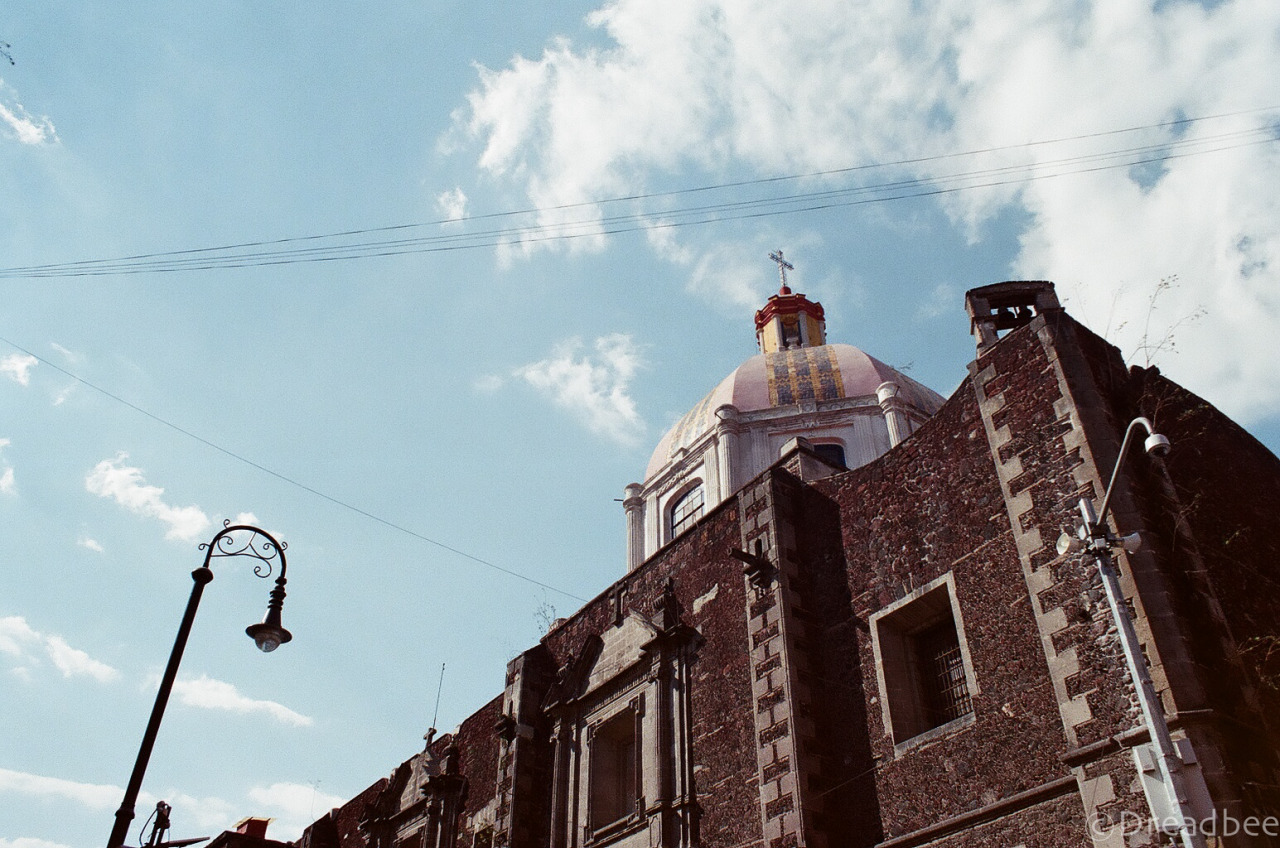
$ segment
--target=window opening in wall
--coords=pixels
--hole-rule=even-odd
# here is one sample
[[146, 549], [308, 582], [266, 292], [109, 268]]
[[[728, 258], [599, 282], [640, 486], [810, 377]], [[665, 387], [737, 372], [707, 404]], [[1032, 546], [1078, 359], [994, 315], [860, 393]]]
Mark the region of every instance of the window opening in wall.
[[628, 708], [598, 727], [593, 735], [590, 765], [590, 821], [592, 829], [597, 830], [629, 817], [636, 811], [640, 782], [639, 774], [637, 717], [634, 709]]
[[921, 685], [923, 706], [927, 721], [932, 727], [943, 724], [973, 712], [966, 680], [964, 664], [953, 619], [949, 616], [944, 620], [913, 637]]
[[492, 848], [493, 842], [493, 826], [487, 825], [480, 828], [475, 832], [472, 844], [474, 848]]
[[842, 445], [833, 443], [820, 443], [813, 445], [814, 451], [824, 459], [841, 467], [847, 467], [845, 457], [845, 452]]
[[945, 583], [904, 604], [877, 616], [874, 623], [887, 715], [896, 744], [972, 714], [973, 710], [970, 687], [971, 671], [962, 645], [948, 585]]
[[672, 504], [670, 510], [670, 538], [673, 539], [694, 524], [702, 515], [705, 502], [704, 486], [700, 483], [696, 486], [677, 498]]
[[783, 347], [787, 348], [800, 347], [802, 343], [801, 336], [801, 332], [798, 318], [793, 316], [782, 319], [781, 326]]

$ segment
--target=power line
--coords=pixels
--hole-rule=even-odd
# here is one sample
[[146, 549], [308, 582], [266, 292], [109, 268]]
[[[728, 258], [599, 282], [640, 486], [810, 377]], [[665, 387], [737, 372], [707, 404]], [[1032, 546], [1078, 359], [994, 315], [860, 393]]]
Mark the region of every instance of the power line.
[[[942, 154], [906, 159], [885, 163], [875, 163], [790, 175], [773, 176], [651, 193], [641, 193], [548, 207], [536, 207], [470, 216], [467, 220], [476, 221], [534, 214], [543, 211], [562, 211], [631, 201], [651, 199], [780, 182], [832, 176], [881, 168], [899, 167], [997, 152], [1001, 152], [1144, 131], [1184, 126], [1209, 121], [1273, 111], [1279, 107], [1266, 107], [1169, 121], [1065, 137], [983, 148], [956, 153]], [[456, 223], [449, 218], [431, 221], [409, 223], [370, 228], [362, 228], [323, 234], [239, 243], [221, 246], [128, 256], [109, 261], [121, 261], [202, 253], [353, 236]], [[72, 266], [86, 263], [74, 262], [65, 265]]]
[[518, 222], [540, 213], [594, 210], [612, 205], [780, 183], [956, 159], [1172, 127], [1269, 111], [1257, 109], [998, 147], [794, 175], [770, 177], [536, 209], [491, 213], [466, 219], [468, 224], [509, 220], [517, 223], [471, 231], [385, 239], [364, 239], [348, 243], [323, 243], [343, 239], [403, 232], [452, 222], [441, 220], [289, 238], [106, 259], [0, 269], [0, 278], [39, 278], [151, 273], [255, 267], [494, 247], [503, 244], [565, 240], [625, 233], [648, 228], [671, 228], [924, 197], [1031, 182], [1044, 179], [1119, 168], [1129, 168], [1277, 141], [1275, 126], [1266, 123], [1219, 134], [1124, 147], [1036, 162], [959, 171], [930, 178], [911, 178], [860, 185], [599, 216], [594, 215], [552, 224]]
[[257, 470], [327, 501], [392, 529], [506, 575], [585, 603], [586, 599], [565, 590], [464, 551], [401, 525], [310, 486], [220, 445], [151, 412], [105, 389], [1, 336], [0, 341], [107, 397], [164, 426]]

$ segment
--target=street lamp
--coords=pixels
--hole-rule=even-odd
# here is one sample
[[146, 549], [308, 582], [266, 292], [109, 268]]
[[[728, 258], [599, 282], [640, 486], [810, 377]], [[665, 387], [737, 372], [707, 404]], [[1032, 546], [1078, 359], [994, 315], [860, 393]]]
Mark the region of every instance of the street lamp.
[[1095, 514], [1092, 501], [1086, 497], [1079, 502], [1082, 523], [1074, 537], [1064, 532], [1056, 543], [1059, 556], [1084, 549], [1095, 560], [1119, 636], [1129, 672], [1134, 681], [1139, 704], [1156, 754], [1156, 758], [1170, 807], [1179, 825], [1179, 834], [1184, 848], [1204, 848], [1205, 844], [1187, 807], [1186, 795], [1181, 778], [1182, 761], [1171, 738], [1163, 707], [1157, 696], [1137, 634], [1122, 593], [1113, 559], [1113, 551], [1119, 547], [1131, 553], [1141, 548], [1141, 537], [1136, 533], [1121, 537], [1111, 533], [1106, 522], [1115, 485], [1136, 429], [1141, 428], [1148, 434], [1143, 447], [1148, 455], [1162, 458], [1168, 455], [1171, 446], [1168, 438], [1155, 432], [1148, 418], [1139, 417], [1131, 421], [1126, 430], [1118, 458], [1100, 507]]
[[[135, 806], [143, 778], [204, 588], [214, 578], [210, 565], [212, 558], [247, 556], [260, 560], [254, 567], [254, 575], [263, 578], [271, 577], [277, 559], [281, 570], [270, 593], [267, 612], [262, 622], [246, 627], [246, 632], [263, 652], [270, 652], [292, 639], [292, 635], [281, 624], [281, 607], [285, 596], [286, 570], [285, 544], [279, 542], [268, 533], [254, 526], [238, 524], [232, 525], [228, 519], [223, 528], [207, 543], [200, 544], [199, 549], [206, 551], [203, 565], [192, 572], [193, 588], [166, 667], [122, 803], [115, 815], [116, 820], [106, 848], [122, 848], [129, 825], [135, 814]], [[249, 534], [248, 539], [234, 535], [242, 531]]]

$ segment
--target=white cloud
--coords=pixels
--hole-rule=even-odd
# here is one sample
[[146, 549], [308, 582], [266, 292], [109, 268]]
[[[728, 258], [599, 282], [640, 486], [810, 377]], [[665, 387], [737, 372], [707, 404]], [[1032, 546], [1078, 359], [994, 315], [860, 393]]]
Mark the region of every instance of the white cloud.
[[37, 798], [68, 800], [95, 810], [109, 810], [119, 805], [123, 790], [117, 786], [86, 783], [9, 770], [0, 767], [0, 793], [15, 793]]
[[62, 637], [50, 635], [45, 638], [45, 646], [49, 657], [64, 677], [83, 675], [92, 677], [100, 682], [110, 682], [120, 675], [114, 668], [92, 658], [85, 652], [71, 647]]
[[[81, 364], [85, 358], [62, 345], [52, 341], [49, 346], [62, 356], [64, 361], [73, 367]], [[65, 403], [76, 390], [79, 385], [79, 381], [72, 381], [54, 395], [53, 405], [59, 406]]]
[[65, 844], [37, 838], [25, 837], [19, 837], [12, 839], [0, 838], [0, 848], [71, 848]]
[[442, 216], [448, 221], [454, 222], [459, 221], [467, 217], [467, 197], [461, 188], [455, 187], [436, 196], [437, 208]]
[[16, 98], [16, 92], [0, 79], [0, 125], [8, 128], [9, 136], [26, 145], [37, 145], [57, 142], [58, 138], [53, 123], [47, 116], [35, 117], [31, 116]]
[[724, 304], [736, 309], [755, 310], [761, 306], [771, 289], [777, 290], [777, 277], [770, 275], [759, 244], [739, 241], [727, 241], [702, 244], [697, 251], [679, 243], [672, 229], [657, 226], [647, 229], [648, 243], [660, 257], [688, 269], [689, 277], [686, 287], [689, 292], [713, 303]]
[[38, 358], [25, 354], [11, 354], [0, 358], [0, 374], [9, 378], [23, 386], [29, 385], [31, 369], [38, 364]]
[[954, 286], [944, 283], [940, 283], [934, 287], [919, 305], [916, 315], [917, 319], [930, 319], [937, 318], [949, 312], [954, 311], [955, 305], [961, 301], [961, 294]]
[[[90, 810], [105, 811], [118, 807], [124, 792], [123, 788], [112, 785], [94, 784], [0, 768], [0, 794], [14, 794], [36, 799], [68, 801]], [[226, 829], [237, 819], [237, 811], [244, 807], [215, 797], [196, 798], [174, 789], [168, 789], [163, 796], [174, 808], [177, 817], [192, 828]], [[13, 848], [44, 848], [58, 845], [37, 839], [18, 838], [7, 842]], [[158, 797], [144, 790], [138, 797], [138, 809], [145, 811], [147, 807], [154, 807]], [[6, 840], [0, 838], [0, 848], [6, 844]]]
[[0, 617], [0, 653], [4, 653], [14, 657], [20, 658], [26, 655], [27, 651], [25, 646], [40, 640], [40, 635], [28, 625], [24, 618], [16, 616]]
[[59, 406], [66, 402], [76, 389], [78, 385], [77, 383], [71, 383], [62, 389], [54, 396], [53, 405]]
[[30, 626], [25, 619], [19, 616], [0, 617], [0, 653], [8, 656], [14, 661], [15, 669], [20, 677], [29, 678], [32, 666], [41, 666], [46, 659], [66, 678], [81, 676], [91, 677], [101, 683], [111, 682], [119, 677], [119, 672], [112, 667], [89, 656], [86, 652], [72, 647], [60, 635], [40, 633]]
[[[1113, 339], [1130, 352], [1141, 343], [1152, 291], [1161, 280], [1177, 274], [1182, 286], [1163, 293], [1147, 333], [1157, 338], [1203, 307], [1204, 319], [1177, 326], [1178, 357], [1164, 364], [1173, 376], [1244, 419], [1280, 412], [1280, 370], [1272, 368], [1271, 338], [1280, 316], [1280, 151], [1273, 113], [1242, 114], [1280, 103], [1280, 5], [1268, 0], [1147, 3], [1083, 0], [1062, 4], [1016, 0], [947, 0], [932, 4], [801, 0], [785, 5], [735, 0], [612, 0], [588, 17], [592, 44], [555, 39], [537, 59], [515, 58], [504, 69], [484, 69], [455, 128], [478, 144], [478, 166], [490, 176], [516, 184], [540, 210], [543, 225], [577, 216], [599, 221], [599, 209], [553, 210], [559, 206], [636, 193], [669, 174], [786, 174], [920, 158], [909, 167], [839, 178], [838, 186], [902, 177], [937, 180], [956, 172], [1018, 164], [1051, 170], [1056, 160], [1140, 144], [1203, 140], [1206, 147], [1233, 145], [1209, 137], [1271, 124], [1256, 144], [1163, 162], [1149, 168], [1108, 170], [949, 194], [938, 202], [976, 241], [996, 215], [1026, 221], [1014, 270], [1023, 277], [1055, 279], [1071, 302], [1111, 303], [1127, 321]], [[720, 272], [709, 250], [683, 260], [670, 239], [650, 234], [658, 254], [691, 269], [692, 286], [745, 299], [749, 287]], [[1118, 136], [1086, 136], [1180, 118], [1232, 113], [1238, 116]], [[1068, 143], [1020, 146], [960, 160], [937, 156], [1055, 138], [1075, 138]], [[1104, 315], [1079, 315], [1102, 329]]]
[[50, 345], [53, 349], [63, 356], [65, 361], [72, 365], [77, 365], [81, 363], [83, 359], [80, 355], [70, 350], [64, 346], [55, 342], [51, 342]]
[[644, 435], [645, 426], [629, 393], [630, 383], [643, 361], [638, 348], [630, 334], [615, 333], [595, 339], [594, 353], [584, 352], [581, 339], [571, 339], [557, 346], [551, 357], [517, 368], [514, 374], [551, 397], [558, 406], [568, 411], [592, 432], [624, 445], [636, 445]]
[[[222, 798], [208, 796], [195, 797], [170, 787], [162, 796], [174, 809], [173, 819], [181, 821], [184, 826], [197, 830], [210, 831], [227, 830], [237, 821], [244, 816], [244, 805], [234, 804]], [[148, 806], [154, 806], [155, 798], [146, 802]]]
[[347, 798], [320, 792], [317, 785], [290, 783], [276, 783], [266, 787], [253, 787], [247, 794], [255, 809], [275, 815], [275, 820], [271, 823], [270, 837], [277, 840], [296, 840], [304, 828], [329, 811], [347, 802]]
[[80, 546], [97, 553], [104, 553], [104, 547], [97, 541], [88, 537], [83, 537], [76, 543]]
[[197, 679], [176, 680], [173, 690], [179, 701], [185, 705], [199, 708], [225, 711], [240, 714], [264, 714], [283, 723], [298, 727], [306, 727], [313, 724], [313, 718], [296, 712], [273, 701], [252, 699], [240, 693], [234, 685], [203, 675]]
[[[16, 493], [14, 469], [6, 463], [0, 463], [0, 494], [5, 494], [10, 495]], [[7, 438], [0, 438], [0, 450], [2, 450], [10, 445], [12, 441]]]
[[122, 452], [113, 459], [99, 462], [86, 477], [85, 484], [87, 491], [98, 496], [111, 498], [130, 511], [142, 516], [156, 518], [168, 525], [166, 538], [187, 541], [195, 541], [204, 535], [211, 526], [209, 517], [196, 506], [174, 507], [161, 500], [165, 489], [144, 483], [143, 470], [124, 464], [129, 455]]
[[475, 391], [485, 394], [491, 394], [500, 390], [505, 383], [505, 379], [501, 375], [481, 375], [473, 380], [472, 386]]

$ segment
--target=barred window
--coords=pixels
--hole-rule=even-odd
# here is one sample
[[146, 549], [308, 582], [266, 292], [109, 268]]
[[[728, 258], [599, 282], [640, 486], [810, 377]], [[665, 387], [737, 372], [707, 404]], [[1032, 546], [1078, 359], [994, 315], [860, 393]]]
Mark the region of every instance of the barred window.
[[953, 619], [949, 616], [944, 620], [913, 636], [923, 707], [929, 726], [937, 726], [962, 717], [972, 711], [964, 664]]
[[972, 667], [965, 648], [949, 581], [942, 581], [933, 588], [888, 607], [872, 617], [878, 675], [882, 691], [886, 723], [896, 745], [972, 715]]
[[670, 506], [670, 539], [674, 539], [690, 527], [702, 516], [705, 503], [704, 486], [700, 483], [675, 499]]

